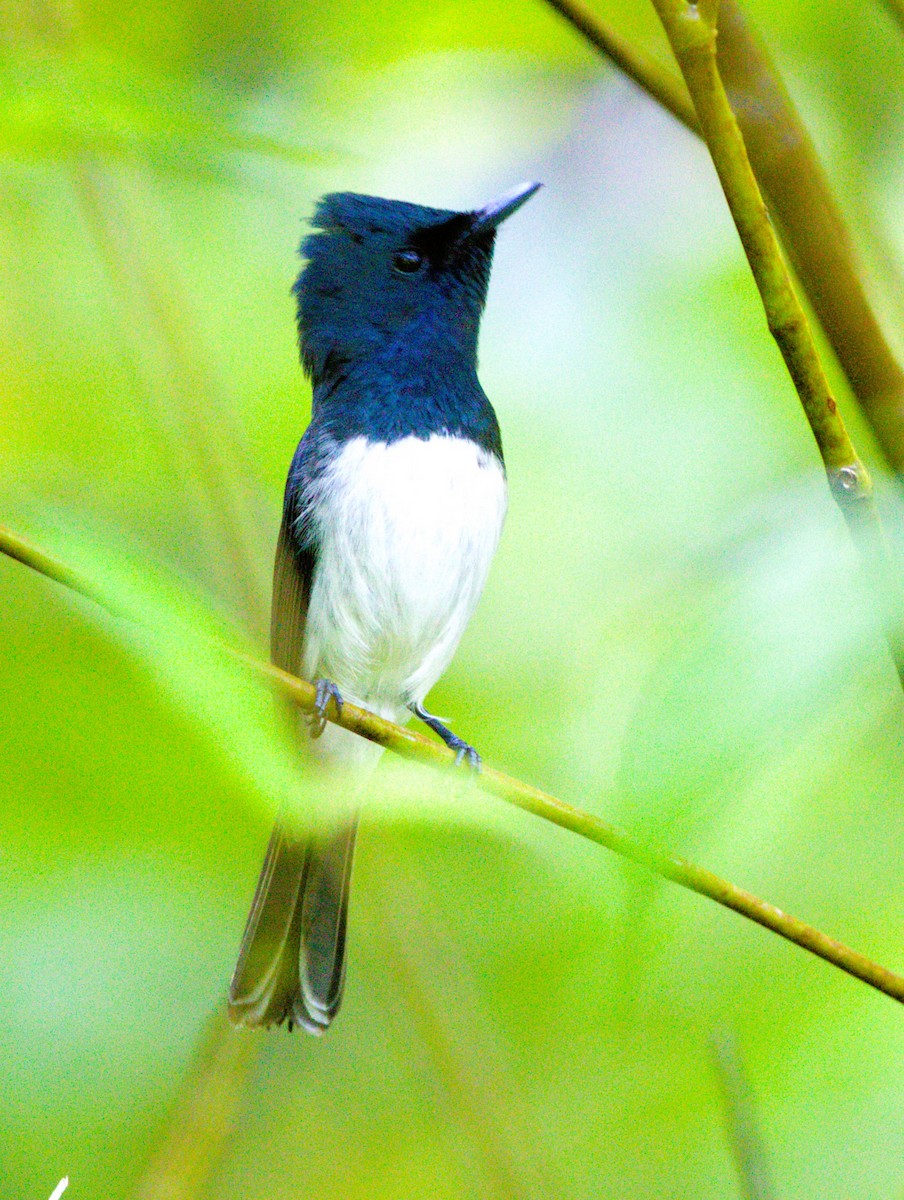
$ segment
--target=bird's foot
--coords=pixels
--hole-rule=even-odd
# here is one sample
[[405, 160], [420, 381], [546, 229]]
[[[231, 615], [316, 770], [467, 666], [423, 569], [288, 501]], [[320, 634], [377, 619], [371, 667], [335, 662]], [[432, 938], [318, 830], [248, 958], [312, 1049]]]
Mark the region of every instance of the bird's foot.
[[475, 748], [457, 736], [453, 735], [446, 742], [450, 749], [457, 751], [454, 763], [456, 767], [461, 766], [464, 762], [475, 773], [480, 773], [482, 758]]
[[311, 739], [317, 739], [323, 734], [327, 723], [327, 713], [331, 699], [334, 705], [336, 716], [341, 715], [343, 704], [342, 696], [336, 684], [329, 680], [321, 678], [315, 681], [316, 692], [314, 709], [306, 718]]
[[436, 717], [426, 711], [420, 703], [413, 703], [408, 706], [412, 712], [439, 736], [451, 750], [455, 751], [455, 757], [454, 766], [459, 766], [466, 762], [468, 767], [475, 773], [479, 773], [481, 768], [481, 757], [475, 748], [456, 735]]

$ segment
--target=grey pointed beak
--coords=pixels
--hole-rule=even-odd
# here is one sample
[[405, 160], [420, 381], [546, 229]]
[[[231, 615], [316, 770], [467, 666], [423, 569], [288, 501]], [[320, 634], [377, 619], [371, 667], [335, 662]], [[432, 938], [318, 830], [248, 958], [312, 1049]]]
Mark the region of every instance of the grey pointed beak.
[[472, 215], [472, 223], [468, 232], [469, 238], [495, 229], [533, 196], [543, 185], [539, 182], [530, 182], [518, 186], [481, 209], [475, 211]]

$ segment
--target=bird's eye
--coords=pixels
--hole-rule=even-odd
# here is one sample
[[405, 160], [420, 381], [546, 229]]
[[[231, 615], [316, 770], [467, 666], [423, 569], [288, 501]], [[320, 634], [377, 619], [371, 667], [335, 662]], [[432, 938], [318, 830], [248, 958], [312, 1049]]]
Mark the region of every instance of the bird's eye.
[[413, 274], [420, 270], [424, 261], [422, 256], [414, 249], [409, 248], [400, 251], [395, 254], [393, 261], [393, 268], [398, 272], [405, 274]]

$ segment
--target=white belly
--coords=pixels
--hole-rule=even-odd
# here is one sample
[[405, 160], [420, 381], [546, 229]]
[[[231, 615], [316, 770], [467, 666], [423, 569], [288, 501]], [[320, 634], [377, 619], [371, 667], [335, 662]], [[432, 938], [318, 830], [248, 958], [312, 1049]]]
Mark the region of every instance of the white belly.
[[313, 498], [319, 549], [306, 626], [303, 672], [307, 678], [325, 677], [334, 681], [344, 695], [395, 720], [404, 719], [407, 703], [422, 701], [450, 661], [481, 594], [499, 538], [506, 509], [506, 477], [496, 457], [461, 439], [438, 434], [425, 440], [409, 436], [391, 444], [369, 444], [361, 437], [349, 442], [321, 481]]

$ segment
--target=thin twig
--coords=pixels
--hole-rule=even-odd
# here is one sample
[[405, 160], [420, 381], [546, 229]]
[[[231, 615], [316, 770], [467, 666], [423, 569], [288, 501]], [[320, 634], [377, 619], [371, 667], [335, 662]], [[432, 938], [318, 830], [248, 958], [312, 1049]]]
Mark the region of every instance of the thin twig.
[[[735, 0], [722, 0], [717, 47], [718, 66], [745, 142], [753, 170], [781, 232], [784, 246], [839, 362], [891, 468], [904, 474], [904, 372], [885, 338], [865, 290], [849, 234], [813, 144], [773, 62]], [[691, 130], [701, 133], [694, 106], [683, 82], [655, 58], [629, 42], [579, 0], [545, 0], [590, 43]], [[904, 13], [904, 0], [884, 0], [894, 13]]]
[[745, 144], [722, 84], [716, 60], [716, 29], [702, 17], [698, 5], [682, 0], [653, 0], [695, 103], [702, 129], [764, 305], [770, 328], [793, 379], [834, 489], [848, 508], [853, 501], [870, 502], [871, 482], [850, 440], [820, 363], [805, 315], [795, 293], [747, 155]]
[[556, 10], [594, 46], [639, 86], [646, 91], [688, 128], [699, 134], [699, 127], [692, 101], [681, 79], [642, 48], [633, 44], [600, 18], [581, 0], [547, 0], [548, 5]]
[[721, 0], [717, 46], [718, 68], [740, 127], [755, 175], [780, 226], [784, 246], [840, 364], [890, 466], [899, 474], [904, 473], [904, 374], [883, 333], [863, 285], [860, 268], [849, 233], [811, 138], [764, 44], [736, 0]]
[[893, 571], [873, 495], [872, 482], [851, 441], [825, 375], [804, 310], [796, 294], [748, 157], [744, 140], [726, 94], [717, 65], [715, 20], [706, 18], [706, 8], [688, 0], [653, 0], [695, 105], [702, 130], [760, 295], [769, 325], [793, 381], [822, 458], [831, 491], [844, 516], [882, 606], [888, 644], [901, 682], [904, 687], [904, 649], [899, 626], [898, 581]]
[[[572, 806], [539, 789], [486, 766], [473, 780], [476, 788], [594, 842], [687, 889], [707, 897], [783, 937], [900, 1002], [904, 1002], [904, 978], [792, 916], [701, 867], [619, 831], [597, 817]], [[448, 748], [346, 701], [340, 715], [329, 714], [334, 722], [412, 761], [447, 769], [455, 758]], [[114, 612], [99, 588], [77, 572], [0, 526], [0, 551]], [[223, 647], [305, 712], [313, 711], [316, 696], [314, 686], [276, 667]]]

